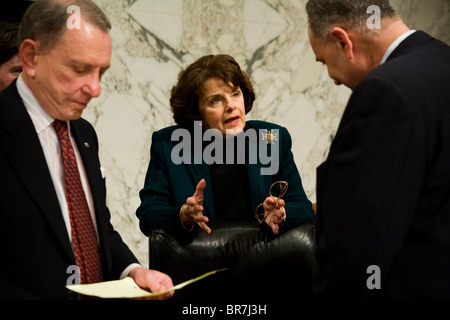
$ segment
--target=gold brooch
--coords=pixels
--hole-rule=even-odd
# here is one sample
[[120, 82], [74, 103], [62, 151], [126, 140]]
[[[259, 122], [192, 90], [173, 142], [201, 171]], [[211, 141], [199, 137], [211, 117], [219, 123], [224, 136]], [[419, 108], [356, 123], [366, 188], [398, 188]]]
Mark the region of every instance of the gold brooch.
[[272, 144], [275, 143], [273, 142], [278, 140], [277, 134], [271, 132], [271, 130], [269, 130], [265, 129], [266, 133], [261, 133], [262, 135], [262, 140], [267, 140], [267, 144]]

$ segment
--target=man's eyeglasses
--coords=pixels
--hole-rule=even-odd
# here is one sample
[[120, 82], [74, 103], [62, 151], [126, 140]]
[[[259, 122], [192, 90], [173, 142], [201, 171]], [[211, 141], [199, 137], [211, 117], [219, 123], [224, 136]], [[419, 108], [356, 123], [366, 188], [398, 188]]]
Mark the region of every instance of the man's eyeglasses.
[[270, 188], [269, 193], [271, 197], [276, 199], [267, 212], [264, 208], [264, 207], [263, 203], [259, 204], [255, 212], [255, 217], [260, 224], [264, 222], [269, 215], [270, 215], [277, 204], [279, 199], [281, 199], [287, 191], [288, 187], [288, 182], [284, 181], [277, 181], [272, 184]]

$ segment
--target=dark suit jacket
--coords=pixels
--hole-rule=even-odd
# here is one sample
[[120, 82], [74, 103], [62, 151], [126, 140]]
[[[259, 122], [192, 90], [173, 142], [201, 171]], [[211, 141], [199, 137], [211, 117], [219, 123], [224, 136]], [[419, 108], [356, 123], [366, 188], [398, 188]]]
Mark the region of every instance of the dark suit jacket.
[[[410, 36], [392, 53], [387, 62], [370, 73], [355, 89], [348, 103], [326, 161], [317, 169], [317, 256], [321, 269], [314, 290], [319, 296], [337, 298], [341, 297], [430, 298], [450, 298], [450, 50], [448, 46], [423, 32], [419, 31]], [[369, 269], [373, 265], [379, 267], [379, 273]], [[378, 283], [382, 289], [368, 289]]]
[[[198, 182], [202, 179], [206, 179], [206, 187], [204, 191], [204, 214], [209, 217], [212, 224], [215, 220], [214, 202], [209, 167], [205, 161], [199, 164], [195, 164], [195, 153], [190, 154], [191, 164], [183, 163], [175, 165], [171, 158], [172, 149], [181, 142], [171, 140], [172, 133], [180, 127], [172, 126], [153, 133], [150, 154], [151, 158], [145, 181], [144, 188], [140, 191], [141, 204], [137, 211], [142, 232], [148, 235], [149, 227], [153, 225], [158, 226], [170, 232], [181, 240], [188, 240], [196, 235], [195, 231], [188, 233], [181, 228], [179, 220], [179, 209], [194, 193]], [[249, 141], [246, 142], [246, 158], [247, 172], [249, 184], [250, 204], [253, 211], [248, 214], [253, 217], [255, 208], [269, 195], [269, 190], [272, 183], [279, 180], [288, 180], [288, 191], [285, 196], [287, 217], [285, 229], [296, 226], [305, 221], [313, 221], [315, 216], [311, 203], [307, 198], [303, 189], [300, 176], [293, 158], [291, 150], [291, 138], [286, 128], [271, 123], [259, 121], [247, 121], [247, 125], [258, 133], [258, 144], [265, 144], [270, 152], [276, 152], [271, 148], [278, 147], [279, 170], [273, 175], [261, 174], [261, 168], [270, 166], [257, 161], [254, 165], [249, 160]], [[270, 144], [262, 140], [265, 129], [278, 129], [278, 140]]]
[[[50, 175], [36, 131], [19, 95], [15, 83], [0, 93], [0, 250], [2, 257], [0, 268], [0, 294], [1, 298], [24, 299], [64, 299], [72, 296], [65, 287], [68, 279], [74, 272], [67, 273], [68, 266], [76, 264], [71, 245]], [[133, 254], [123, 242], [110, 223], [110, 214], [105, 203], [106, 194], [104, 181], [101, 175], [98, 154], [98, 141], [93, 127], [84, 119], [71, 121], [71, 128], [85, 166], [94, 201], [100, 242], [104, 280], [118, 279], [121, 273], [128, 265], [137, 261]], [[86, 141], [90, 147], [84, 146]]]

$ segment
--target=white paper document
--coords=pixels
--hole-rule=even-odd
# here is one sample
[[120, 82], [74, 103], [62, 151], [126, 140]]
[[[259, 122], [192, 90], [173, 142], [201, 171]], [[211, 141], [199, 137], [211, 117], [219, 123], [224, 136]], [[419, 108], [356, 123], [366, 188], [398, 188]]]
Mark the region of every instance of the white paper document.
[[202, 275], [179, 284], [165, 291], [159, 292], [149, 292], [140, 288], [130, 276], [123, 279], [90, 284], [71, 285], [65, 286], [69, 289], [73, 291], [84, 295], [100, 297], [105, 299], [110, 298], [136, 298], [156, 296], [169, 292], [173, 290], [177, 290], [197, 281], [209, 276], [218, 272], [227, 270], [227, 268], [223, 268], [208, 272]]

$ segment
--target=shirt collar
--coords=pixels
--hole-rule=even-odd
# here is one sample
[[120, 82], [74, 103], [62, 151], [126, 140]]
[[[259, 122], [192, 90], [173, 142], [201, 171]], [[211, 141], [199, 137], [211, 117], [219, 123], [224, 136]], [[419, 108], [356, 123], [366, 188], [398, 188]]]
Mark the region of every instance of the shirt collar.
[[381, 61], [380, 65], [384, 64], [392, 53], [400, 44], [402, 42], [409, 36], [415, 32], [417, 31], [415, 30], [409, 30], [396, 39], [388, 48], [384, 55], [382, 60]]
[[32, 92], [25, 83], [22, 78], [22, 74], [20, 74], [17, 80], [16, 84], [18, 92], [30, 116], [35, 127], [37, 133], [39, 134], [53, 123], [54, 119], [48, 115], [45, 111], [40, 105], [34, 96]]

